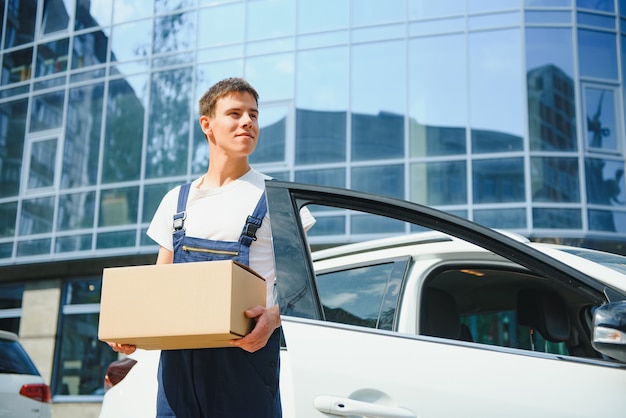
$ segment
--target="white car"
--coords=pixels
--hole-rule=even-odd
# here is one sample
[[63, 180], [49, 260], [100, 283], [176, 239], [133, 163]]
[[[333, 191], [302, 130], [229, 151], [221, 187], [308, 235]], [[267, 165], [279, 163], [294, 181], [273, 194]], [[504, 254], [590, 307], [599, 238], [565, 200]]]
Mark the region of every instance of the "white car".
[[[431, 208], [389, 198], [345, 190], [274, 181], [266, 183], [273, 232], [283, 330], [286, 344], [281, 353], [281, 395], [285, 418], [308, 418], [327, 416], [372, 417], [588, 417], [623, 417], [626, 406], [626, 257], [581, 248], [534, 243], [517, 235], [495, 231]], [[154, 417], [158, 352], [139, 351], [130, 356], [138, 362], [113, 379], [118, 382], [106, 393], [100, 417]], [[315, 227], [329, 230], [339, 225], [350, 229], [353, 237], [362, 236], [365, 241], [308, 254], [308, 243], [315, 241]], [[299, 224], [299, 208], [307, 204], [319, 221], [306, 238]], [[392, 238], [369, 240], [396, 231]]]
[[27, 353], [21, 345], [16, 334], [0, 330], [0, 417], [5, 418], [51, 418], [51, 390], [42, 377]]

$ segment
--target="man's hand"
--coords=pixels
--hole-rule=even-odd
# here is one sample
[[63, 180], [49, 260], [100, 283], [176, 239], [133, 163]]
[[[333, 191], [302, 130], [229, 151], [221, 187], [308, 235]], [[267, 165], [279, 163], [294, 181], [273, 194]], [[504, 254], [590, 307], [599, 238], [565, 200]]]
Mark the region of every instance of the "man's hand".
[[133, 353], [136, 349], [135, 345], [124, 344], [120, 344], [111, 342], [107, 342], [108, 345], [115, 351], [124, 354], [128, 355]]
[[249, 352], [254, 352], [264, 347], [275, 329], [280, 326], [280, 312], [278, 304], [268, 308], [261, 306], [257, 306], [245, 311], [246, 316], [255, 320], [255, 325], [252, 331], [247, 335], [240, 339], [230, 340], [231, 344]]

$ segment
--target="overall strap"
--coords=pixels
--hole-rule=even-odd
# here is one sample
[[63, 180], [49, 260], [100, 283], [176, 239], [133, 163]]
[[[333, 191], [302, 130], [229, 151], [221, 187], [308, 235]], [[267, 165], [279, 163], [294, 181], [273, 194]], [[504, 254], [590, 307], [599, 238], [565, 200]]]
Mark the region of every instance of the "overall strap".
[[191, 185], [191, 183], [187, 183], [182, 185], [181, 185], [178, 196], [177, 211], [173, 216], [173, 227], [175, 231], [182, 230], [184, 226], [184, 222], [186, 218], [186, 206], [189, 193]]
[[263, 192], [252, 215], [248, 216], [240, 237], [239, 242], [244, 245], [249, 246], [257, 239], [256, 232], [261, 225], [264, 217], [267, 212], [267, 207], [266, 196], [265, 192]]

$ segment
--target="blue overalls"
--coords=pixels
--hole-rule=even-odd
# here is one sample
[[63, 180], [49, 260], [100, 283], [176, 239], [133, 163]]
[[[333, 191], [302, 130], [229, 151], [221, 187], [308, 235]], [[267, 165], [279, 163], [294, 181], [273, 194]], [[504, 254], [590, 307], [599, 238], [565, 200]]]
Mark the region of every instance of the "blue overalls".
[[[161, 352], [158, 377], [157, 417], [198, 418], [282, 418], [279, 388], [279, 370], [280, 332], [277, 328], [265, 347], [251, 354], [237, 347], [175, 350], [165, 350]], [[177, 212], [174, 216], [174, 263], [231, 259], [248, 266], [250, 245], [256, 238], [255, 232], [260, 227], [267, 210], [265, 192], [261, 197], [252, 215], [248, 217], [238, 242], [217, 241], [185, 236], [184, 224], [190, 184], [185, 184], [180, 188]]]

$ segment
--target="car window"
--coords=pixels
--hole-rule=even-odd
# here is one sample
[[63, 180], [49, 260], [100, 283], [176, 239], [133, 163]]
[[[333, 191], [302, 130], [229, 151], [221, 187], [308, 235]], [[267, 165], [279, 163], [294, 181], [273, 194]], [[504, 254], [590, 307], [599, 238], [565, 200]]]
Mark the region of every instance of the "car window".
[[374, 328], [391, 330], [393, 327], [402, 280], [408, 263], [408, 257], [394, 261], [382, 262], [369, 265], [361, 265], [339, 270], [321, 272], [316, 275], [318, 291], [324, 312], [325, 318], [328, 321]]
[[516, 310], [507, 310], [505, 311], [491, 312], [487, 312], [475, 314], [464, 315], [460, 318], [463, 331], [469, 335], [472, 341], [479, 343], [503, 347], [517, 348], [547, 353], [569, 355], [565, 342], [552, 342], [543, 337], [539, 331], [519, 323]]
[[13, 374], [40, 375], [30, 359], [19, 343], [15, 341], [0, 339], [0, 373]]
[[473, 265], [464, 268], [459, 266], [441, 267], [426, 278], [422, 296], [420, 333], [428, 335], [502, 347], [522, 349], [538, 352], [593, 358], [600, 357], [590, 344], [589, 319], [593, 299], [588, 299], [558, 282], [551, 281], [541, 276], [536, 276], [522, 269], [487, 266]]

